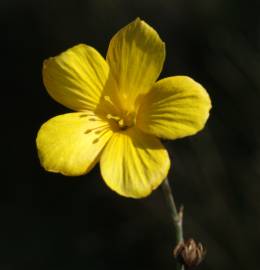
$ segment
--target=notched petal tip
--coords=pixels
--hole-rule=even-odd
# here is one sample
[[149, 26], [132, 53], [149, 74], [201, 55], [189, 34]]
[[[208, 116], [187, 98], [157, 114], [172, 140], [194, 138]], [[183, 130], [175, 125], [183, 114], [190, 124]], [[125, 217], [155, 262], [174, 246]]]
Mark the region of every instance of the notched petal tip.
[[85, 44], [81, 43], [78, 44], [73, 46], [58, 54], [54, 56], [49, 57], [43, 60], [42, 70], [46, 69], [51, 62], [52, 61], [54, 61], [59, 58], [67, 54], [76, 49], [77, 50], [79, 48], [83, 48], [88, 49], [86, 48], [91, 48], [91, 47]]

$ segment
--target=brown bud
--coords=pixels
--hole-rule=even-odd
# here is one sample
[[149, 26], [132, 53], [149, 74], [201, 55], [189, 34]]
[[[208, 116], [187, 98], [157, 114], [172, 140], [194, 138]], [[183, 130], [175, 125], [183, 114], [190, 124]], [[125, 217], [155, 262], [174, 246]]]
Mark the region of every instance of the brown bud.
[[174, 257], [182, 264], [188, 268], [190, 268], [198, 266], [202, 261], [206, 253], [201, 243], [197, 243], [192, 239], [190, 239], [185, 241], [178, 244], [175, 248], [173, 252]]

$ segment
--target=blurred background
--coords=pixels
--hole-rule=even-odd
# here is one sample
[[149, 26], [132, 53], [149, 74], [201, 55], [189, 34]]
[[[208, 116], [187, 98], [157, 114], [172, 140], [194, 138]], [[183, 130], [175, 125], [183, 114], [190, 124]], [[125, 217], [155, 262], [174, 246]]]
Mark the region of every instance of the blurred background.
[[182, 74], [189, 75], [204, 85], [212, 98], [213, 108], [206, 128], [196, 136], [165, 143], [172, 157], [172, 166], [169, 176], [171, 185], [178, 205], [185, 204], [184, 229], [186, 238], [192, 237], [204, 244], [208, 251], [206, 259], [198, 269], [204, 270], [249, 269], [259, 269], [260, 197], [259, 107], [260, 89], [260, 31], [259, 2], [238, 0], [148, 0], [139, 1], [101, 0], [19, 0], [0, 0], [1, 49], [1, 131], [0, 234], [0, 270], [39, 269], [94, 269], [98, 270], [117, 269], [166, 269], [176, 269], [172, 254], [175, 241], [174, 231], [160, 188], [143, 200], [124, 199], [108, 189], [101, 179], [98, 166], [86, 176], [71, 178], [45, 172], [40, 166], [35, 147], [35, 138], [40, 125], [51, 117], [70, 111], [49, 98], [42, 83], [41, 70], [43, 60], [57, 54], [78, 43], [89, 44], [105, 55], [110, 38], [122, 27], [137, 17], [141, 17], [156, 29], [166, 43], [167, 57], [161, 77]]

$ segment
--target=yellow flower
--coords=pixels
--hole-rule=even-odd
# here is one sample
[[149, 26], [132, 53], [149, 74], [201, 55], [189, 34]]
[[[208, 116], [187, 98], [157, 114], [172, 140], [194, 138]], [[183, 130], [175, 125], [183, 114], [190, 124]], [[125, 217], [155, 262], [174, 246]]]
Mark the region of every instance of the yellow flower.
[[208, 94], [202, 86], [187, 76], [178, 76], [170, 77], [157, 81], [165, 59], [165, 46], [156, 31], [146, 23], [138, 18], [120, 30], [111, 40], [108, 49], [106, 60], [92, 47], [82, 44], [73, 47], [59, 55], [45, 61], [43, 67], [43, 81], [48, 92], [56, 101], [77, 112], [69, 113], [55, 117], [43, 124], [38, 133], [36, 141], [40, 160], [43, 167], [48, 171], [61, 173], [70, 176], [82, 175], [88, 173], [96, 163], [100, 162], [101, 172], [103, 179], [110, 188], [123, 196], [135, 198], [145, 197], [158, 187], [167, 175], [170, 165], [168, 153], [158, 138], [175, 139], [194, 134], [203, 128], [208, 117], [211, 104]]

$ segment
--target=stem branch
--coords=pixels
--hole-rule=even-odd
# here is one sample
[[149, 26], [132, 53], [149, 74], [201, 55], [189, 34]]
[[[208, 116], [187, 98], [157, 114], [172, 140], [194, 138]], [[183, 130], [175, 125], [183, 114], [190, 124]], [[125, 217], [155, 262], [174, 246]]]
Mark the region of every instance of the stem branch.
[[[167, 177], [162, 184], [162, 188], [168, 207], [170, 211], [172, 221], [174, 225], [175, 229], [176, 241], [177, 241], [176, 246], [180, 243], [183, 242], [183, 230], [182, 226], [183, 216], [183, 207], [181, 207], [179, 213], [177, 210], [175, 202], [168, 179]], [[182, 264], [178, 263], [177, 264], [177, 270], [184, 270], [184, 266]]]

